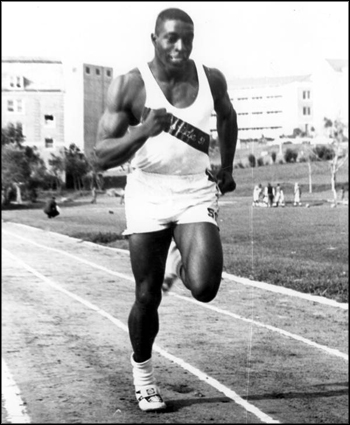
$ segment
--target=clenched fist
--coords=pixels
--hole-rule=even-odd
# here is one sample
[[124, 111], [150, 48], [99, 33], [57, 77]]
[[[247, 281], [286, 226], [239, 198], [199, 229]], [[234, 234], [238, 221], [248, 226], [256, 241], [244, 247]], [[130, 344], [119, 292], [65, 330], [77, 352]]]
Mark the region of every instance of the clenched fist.
[[167, 112], [165, 108], [155, 109], [151, 109], [145, 107], [143, 112], [141, 121], [147, 132], [148, 137], [153, 137], [159, 135], [162, 131], [166, 131], [169, 129], [170, 125], [171, 118], [171, 114]]
[[234, 180], [232, 175], [232, 171], [224, 170], [225, 169], [220, 169], [216, 177], [217, 178], [218, 186], [223, 196], [226, 192], [230, 192], [235, 190], [236, 186], [236, 184]]

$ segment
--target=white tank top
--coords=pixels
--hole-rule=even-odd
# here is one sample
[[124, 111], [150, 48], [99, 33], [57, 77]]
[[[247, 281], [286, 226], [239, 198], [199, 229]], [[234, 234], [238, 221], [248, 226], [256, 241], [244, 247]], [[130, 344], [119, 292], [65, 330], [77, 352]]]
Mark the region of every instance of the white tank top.
[[[146, 172], [153, 173], [173, 175], [189, 175], [203, 173], [210, 165], [209, 156], [166, 132], [161, 132], [159, 135], [149, 138], [141, 148], [136, 153], [131, 163], [132, 168], [136, 168]], [[210, 135], [210, 118], [214, 107], [213, 100], [208, 80], [204, 70], [203, 66], [196, 66], [199, 86], [197, 96], [195, 100], [189, 107], [183, 108], [176, 108], [168, 102], [152, 73], [147, 63], [139, 67], [140, 72], [145, 85], [146, 96], [145, 107], [153, 109], [165, 108], [168, 112]]]

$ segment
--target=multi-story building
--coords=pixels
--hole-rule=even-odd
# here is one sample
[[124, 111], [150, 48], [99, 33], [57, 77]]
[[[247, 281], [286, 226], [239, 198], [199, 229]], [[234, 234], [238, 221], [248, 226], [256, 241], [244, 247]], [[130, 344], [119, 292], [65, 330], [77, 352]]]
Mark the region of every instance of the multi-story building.
[[57, 152], [64, 146], [65, 140], [65, 106], [64, 108], [65, 98], [62, 63], [57, 60], [50, 60], [38, 58], [4, 58], [2, 62], [2, 127], [5, 127], [8, 123], [21, 124], [26, 143], [31, 146], [36, 146], [45, 160], [50, 159], [50, 152]]
[[113, 68], [84, 63], [79, 65], [66, 64], [64, 69], [66, 94], [65, 98], [66, 124], [65, 140], [67, 145], [74, 142], [88, 157], [91, 152], [96, 142], [98, 123], [106, 105], [107, 95], [108, 88], [113, 78]]
[[76, 145], [88, 156], [96, 141], [98, 122], [105, 108], [107, 90], [113, 78], [113, 68], [81, 63], [77, 65], [65, 64], [58, 60], [54, 60], [38, 58], [2, 58], [2, 128], [9, 123], [21, 123], [26, 144], [37, 147], [42, 157], [46, 161], [51, 158], [51, 153], [57, 154], [72, 143]]
[[[238, 116], [239, 136], [240, 140], [268, 138], [275, 138], [292, 135], [295, 129], [299, 129], [303, 133], [310, 135], [324, 135], [324, 117], [331, 120], [340, 119], [347, 127], [348, 123], [348, 61], [325, 60], [320, 62], [310, 74], [300, 76], [235, 79], [228, 82], [228, 89], [229, 95]], [[211, 127], [213, 136], [216, 137], [215, 123], [216, 117], [213, 113]]]

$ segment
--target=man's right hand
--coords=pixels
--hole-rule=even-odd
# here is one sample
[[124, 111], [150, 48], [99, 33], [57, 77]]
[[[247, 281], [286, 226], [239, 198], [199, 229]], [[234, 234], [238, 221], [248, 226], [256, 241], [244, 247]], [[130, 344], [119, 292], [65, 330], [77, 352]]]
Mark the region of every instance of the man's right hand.
[[148, 137], [154, 137], [158, 135], [163, 131], [165, 131], [169, 129], [171, 117], [172, 115], [167, 112], [165, 108], [155, 109], [145, 108], [142, 117], [142, 123], [147, 131]]

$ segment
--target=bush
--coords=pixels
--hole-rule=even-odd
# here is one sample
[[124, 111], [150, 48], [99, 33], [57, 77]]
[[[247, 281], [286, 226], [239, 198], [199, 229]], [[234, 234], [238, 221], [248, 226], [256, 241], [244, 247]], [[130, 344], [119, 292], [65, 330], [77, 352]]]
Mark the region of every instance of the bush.
[[316, 146], [313, 151], [317, 158], [321, 160], [329, 160], [333, 159], [335, 154], [334, 150], [330, 147], [325, 145], [318, 145], [320, 146]]
[[241, 161], [237, 163], [234, 165], [234, 168], [245, 168]]
[[257, 163], [258, 166], [264, 166], [264, 163], [263, 158], [258, 158]]
[[256, 159], [254, 155], [253, 154], [249, 154], [248, 159], [250, 165], [253, 169], [256, 165]]
[[296, 162], [298, 156], [298, 152], [288, 148], [285, 153], [284, 156], [284, 160], [285, 158], [286, 163], [292, 163]]
[[271, 157], [274, 164], [276, 162], [277, 154], [274, 150], [271, 154]]

